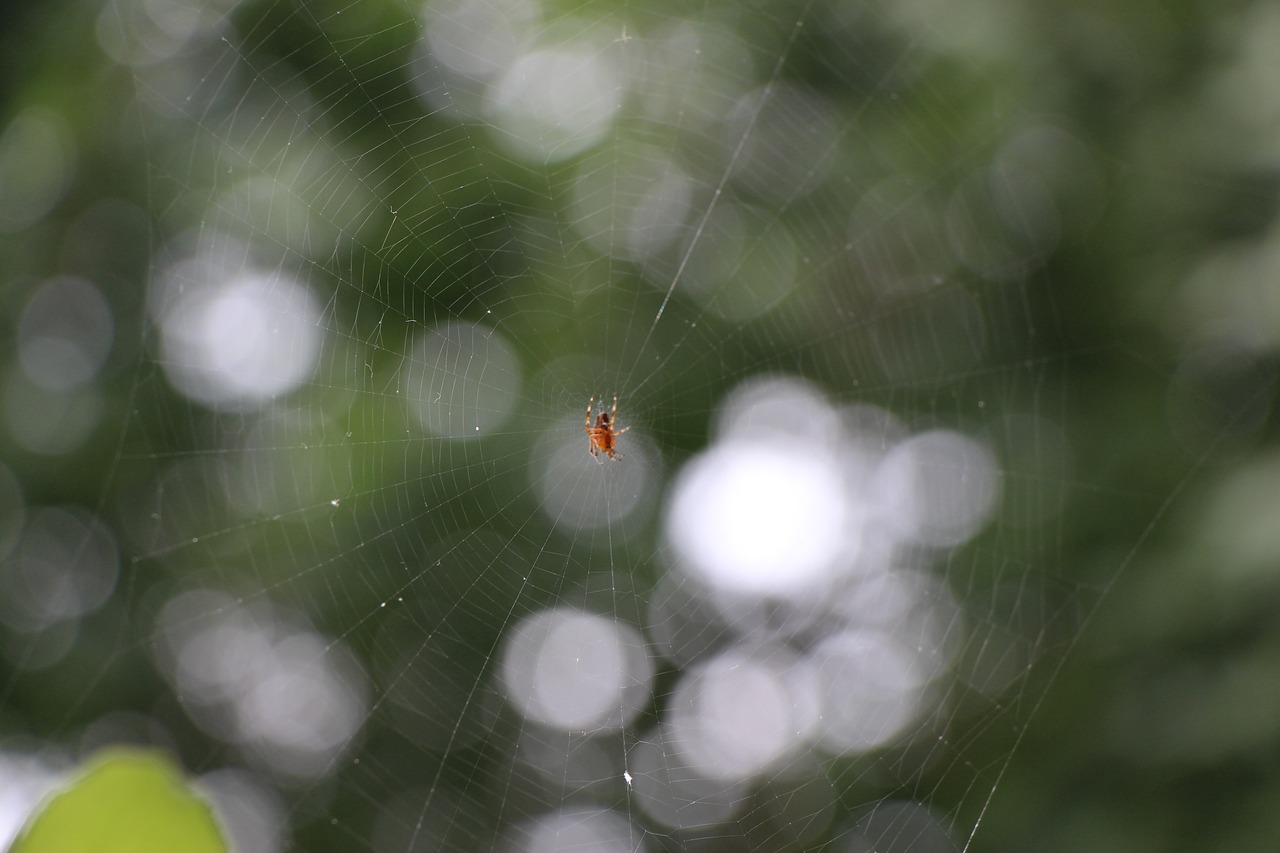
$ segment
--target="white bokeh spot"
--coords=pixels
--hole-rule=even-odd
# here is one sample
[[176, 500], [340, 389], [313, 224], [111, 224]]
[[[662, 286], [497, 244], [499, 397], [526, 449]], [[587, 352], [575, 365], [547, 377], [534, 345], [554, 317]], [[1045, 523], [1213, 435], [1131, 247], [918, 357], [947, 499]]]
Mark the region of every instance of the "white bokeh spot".
[[844, 489], [837, 473], [825, 459], [805, 446], [782, 442], [732, 442], [712, 449], [691, 462], [676, 480], [667, 525], [678, 553], [691, 570], [715, 586], [755, 594], [798, 594], [828, 581], [841, 546], [845, 511]]
[[306, 286], [278, 274], [247, 273], [225, 281], [204, 283], [177, 293], [174, 302], [161, 319], [163, 363], [171, 382], [183, 394], [204, 405], [256, 408], [297, 389], [314, 371], [323, 340], [319, 305]]

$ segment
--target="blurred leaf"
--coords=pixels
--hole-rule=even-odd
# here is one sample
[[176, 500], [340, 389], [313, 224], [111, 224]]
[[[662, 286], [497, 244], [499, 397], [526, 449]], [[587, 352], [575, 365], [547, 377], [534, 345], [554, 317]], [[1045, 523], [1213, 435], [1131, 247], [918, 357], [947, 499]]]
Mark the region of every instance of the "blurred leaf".
[[226, 853], [227, 848], [209, 805], [193, 792], [174, 763], [166, 756], [153, 752], [117, 749], [99, 754], [85, 774], [35, 814], [9, 853], [102, 853], [182, 850], [186, 853]]

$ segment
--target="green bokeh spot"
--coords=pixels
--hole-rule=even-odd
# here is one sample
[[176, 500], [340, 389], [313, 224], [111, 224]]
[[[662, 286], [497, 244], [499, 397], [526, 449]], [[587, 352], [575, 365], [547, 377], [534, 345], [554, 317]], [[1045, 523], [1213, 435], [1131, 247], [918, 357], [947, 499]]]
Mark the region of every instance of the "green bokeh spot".
[[136, 750], [114, 749], [99, 754], [90, 763], [84, 775], [56, 796], [34, 815], [9, 853], [144, 853], [166, 851], [190, 853], [226, 853], [227, 849], [210, 806], [192, 791], [176, 764], [164, 754]]

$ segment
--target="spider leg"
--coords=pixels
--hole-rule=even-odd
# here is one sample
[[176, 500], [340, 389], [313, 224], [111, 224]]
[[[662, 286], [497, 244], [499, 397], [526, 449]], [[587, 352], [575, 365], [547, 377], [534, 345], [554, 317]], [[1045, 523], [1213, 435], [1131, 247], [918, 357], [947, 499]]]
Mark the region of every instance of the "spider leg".
[[594, 395], [590, 399], [586, 414], [586, 418], [584, 424], [584, 429], [588, 431], [590, 430], [591, 415], [594, 402]]
[[[612, 410], [610, 419], [612, 423], [616, 423], [616, 412], [618, 400], [617, 396], [615, 395], [613, 402]], [[629, 426], [619, 430], [613, 430], [613, 436], [615, 439], [629, 430], [631, 426]], [[610, 459], [621, 458], [621, 454], [614, 455], [611, 452]]]

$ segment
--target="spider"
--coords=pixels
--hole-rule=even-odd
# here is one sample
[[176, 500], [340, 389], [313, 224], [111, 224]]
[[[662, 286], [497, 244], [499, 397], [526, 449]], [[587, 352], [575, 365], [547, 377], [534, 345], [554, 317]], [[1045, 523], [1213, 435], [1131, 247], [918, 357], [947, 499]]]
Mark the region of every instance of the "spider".
[[598, 464], [602, 463], [600, 453], [604, 453], [612, 460], [623, 458], [616, 451], [618, 437], [629, 430], [629, 426], [620, 430], [615, 430], [614, 423], [617, 407], [617, 397], [614, 398], [611, 412], [606, 412], [602, 409], [596, 417], [594, 428], [592, 424], [591, 417], [594, 404], [594, 395], [589, 401], [584, 428], [589, 437], [589, 452], [595, 457]]

